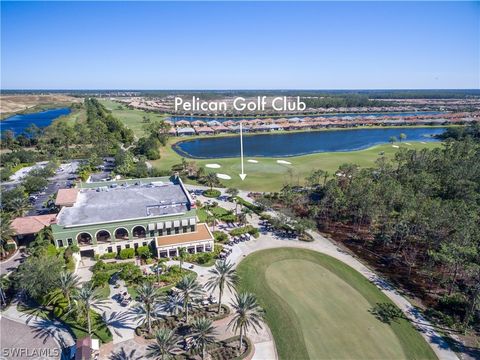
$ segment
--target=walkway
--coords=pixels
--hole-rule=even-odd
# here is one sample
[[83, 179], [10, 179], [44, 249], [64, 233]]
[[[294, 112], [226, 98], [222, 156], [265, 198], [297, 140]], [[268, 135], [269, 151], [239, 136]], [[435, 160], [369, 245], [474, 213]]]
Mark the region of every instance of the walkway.
[[25, 254], [25, 249], [24, 247], [20, 247], [15, 253], [13, 256], [8, 259], [4, 261], [0, 262], [0, 274], [4, 275], [9, 273], [16, 269], [25, 259], [27, 257]]

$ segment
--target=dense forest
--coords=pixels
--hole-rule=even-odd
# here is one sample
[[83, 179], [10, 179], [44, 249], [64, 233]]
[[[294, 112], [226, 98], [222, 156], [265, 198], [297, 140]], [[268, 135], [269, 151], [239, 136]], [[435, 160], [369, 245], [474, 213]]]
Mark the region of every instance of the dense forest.
[[308, 185], [303, 187], [287, 185], [280, 193], [266, 195], [260, 202], [268, 206], [276, 206], [289, 216], [299, 219], [314, 220], [320, 230], [345, 244], [399, 285], [424, 301], [427, 315], [449, 327], [464, 331], [474, 328], [480, 330], [480, 126], [477, 124], [448, 139], [442, 148], [431, 150], [414, 150], [400, 149], [392, 160], [381, 157], [376, 161], [376, 167], [361, 169], [354, 164], [343, 164], [335, 174], [327, 174], [321, 170], [313, 171], [306, 181]]

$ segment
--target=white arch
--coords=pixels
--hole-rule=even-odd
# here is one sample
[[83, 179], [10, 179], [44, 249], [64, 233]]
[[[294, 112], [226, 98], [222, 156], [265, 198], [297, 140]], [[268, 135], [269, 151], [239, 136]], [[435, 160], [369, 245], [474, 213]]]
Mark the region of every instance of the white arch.
[[127, 233], [128, 238], [130, 238], [130, 233], [126, 227], [120, 226], [121, 227], [117, 227], [113, 232], [113, 235], [114, 239], [117, 239], [116, 234], [117, 230], [122, 229], [126, 231]]
[[135, 225], [134, 227], [133, 225], [131, 232], [133, 238], [134, 236], [134, 232], [133, 230], [138, 227], [144, 228], [143, 229], [145, 233], [145, 238], [147, 233], [147, 232], [146, 228], [142, 225]]
[[95, 234], [95, 240], [98, 241], [98, 238], [97, 237], [99, 232], [104, 231], [108, 233], [111, 240], [112, 238], [112, 234], [110, 233], [111, 232], [105, 229], [102, 229], [98, 230]]
[[[88, 234], [90, 237], [92, 242], [94, 238], [91, 234], [92, 233], [90, 233], [86, 231], [82, 231], [84, 232], [79, 232], [76, 236], [76, 238], [75, 238], [77, 242], [78, 245], [79, 241], [79, 236], [82, 234]], [[96, 241], [96, 236], [95, 239]]]

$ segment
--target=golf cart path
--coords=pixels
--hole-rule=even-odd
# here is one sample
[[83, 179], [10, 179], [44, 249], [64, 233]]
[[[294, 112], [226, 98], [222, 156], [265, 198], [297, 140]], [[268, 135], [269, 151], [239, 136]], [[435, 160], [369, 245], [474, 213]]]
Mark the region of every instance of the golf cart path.
[[[311, 242], [304, 242], [276, 237], [270, 233], [263, 234], [257, 239], [235, 245], [231, 254], [228, 259], [238, 265], [242, 259], [253, 252], [265, 249], [283, 247], [289, 247], [309, 249], [331, 256], [356, 270], [374, 284], [390, 299], [394, 302], [411, 321], [430, 346], [440, 360], [458, 360], [459, 358], [440, 334], [435, 329], [429, 321], [424, 318], [420, 312], [387, 281], [371, 270], [351, 254], [343, 250], [326, 238], [314, 231], [309, 231], [315, 240]], [[247, 333], [255, 345], [255, 352], [253, 359], [263, 360], [272, 359], [278, 359], [273, 337], [266, 325], [265, 328], [257, 334]], [[224, 303], [230, 303], [234, 296], [226, 289], [224, 297]], [[259, 217], [254, 214], [248, 222], [259, 228]], [[214, 199], [221, 206], [228, 209], [232, 209], [232, 203]], [[246, 197], [247, 192], [240, 191], [240, 196], [251, 202], [253, 200]], [[188, 186], [189, 188], [206, 189], [206, 187], [194, 186]], [[224, 189], [219, 189], [224, 195]]]

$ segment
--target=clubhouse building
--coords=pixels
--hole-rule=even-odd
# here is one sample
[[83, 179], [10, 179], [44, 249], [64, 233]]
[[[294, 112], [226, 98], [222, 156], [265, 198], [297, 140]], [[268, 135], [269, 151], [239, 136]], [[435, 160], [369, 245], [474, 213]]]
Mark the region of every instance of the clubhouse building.
[[56, 247], [66, 247], [74, 244], [79, 246], [82, 256], [93, 256], [94, 254], [117, 253], [126, 248], [136, 248], [147, 245], [151, 246], [159, 257], [173, 257], [178, 255], [178, 248], [185, 247], [189, 253], [209, 252], [214, 250], [214, 239], [207, 225], [198, 221], [194, 202], [178, 176], [166, 177], [105, 181], [79, 184], [77, 188], [59, 190], [55, 203], [61, 209], [51, 227]]

